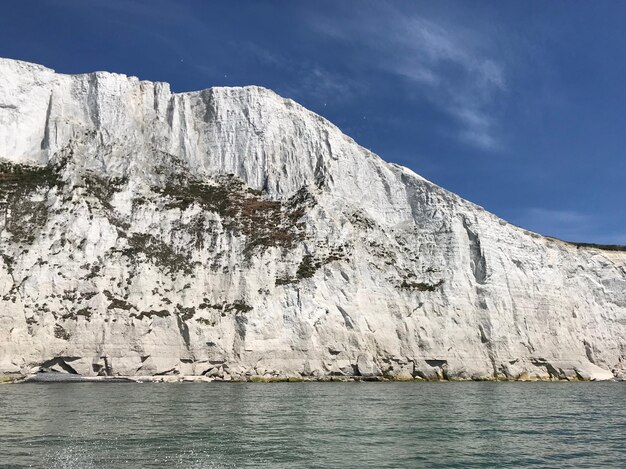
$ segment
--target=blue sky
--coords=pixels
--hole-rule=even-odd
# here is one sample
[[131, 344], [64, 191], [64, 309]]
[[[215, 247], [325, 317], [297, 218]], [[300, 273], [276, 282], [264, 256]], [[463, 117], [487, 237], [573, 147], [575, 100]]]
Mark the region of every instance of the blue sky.
[[175, 0], [45, 0], [24, 2], [15, 0], [4, 3], [0, 24], [0, 56], [38, 62], [67, 74], [103, 70], [119, 72], [154, 81], [169, 81], [175, 91], [197, 90], [211, 86], [256, 84], [271, 88], [331, 120], [346, 133], [387, 160], [406, 165], [423, 176], [518, 225], [546, 234], [570, 240], [626, 245], [626, 157], [626, 3], [614, 1], [509, 1], [419, 1]]

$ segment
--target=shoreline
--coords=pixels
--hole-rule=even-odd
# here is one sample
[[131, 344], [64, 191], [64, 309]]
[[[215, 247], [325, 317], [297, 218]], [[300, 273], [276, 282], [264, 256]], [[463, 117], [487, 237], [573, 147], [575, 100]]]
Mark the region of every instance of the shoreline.
[[624, 382], [625, 380], [618, 378], [603, 380], [593, 379], [542, 377], [523, 378], [519, 379], [487, 377], [479, 379], [457, 378], [440, 379], [406, 378], [399, 379], [387, 376], [336, 376], [314, 377], [269, 377], [257, 375], [226, 379], [199, 375], [160, 375], [138, 376], [85, 376], [67, 373], [49, 372], [26, 375], [0, 375], [0, 384], [55, 384], [62, 383], [66, 384], [95, 383], [107, 384], [114, 383], [140, 384], [149, 383], [283, 383], [315, 383], [326, 382], [330, 383], [365, 382], [418, 382], [422, 383], [437, 382], [441, 383], [466, 382], [600, 382]]

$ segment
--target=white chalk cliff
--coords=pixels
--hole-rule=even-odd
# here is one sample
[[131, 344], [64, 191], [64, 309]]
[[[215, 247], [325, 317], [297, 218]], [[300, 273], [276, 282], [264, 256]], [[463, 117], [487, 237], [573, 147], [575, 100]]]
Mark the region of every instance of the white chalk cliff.
[[386, 162], [353, 141], [327, 120], [268, 90], [259, 87], [213, 88], [197, 92], [171, 93], [168, 85], [110, 73], [64, 75], [34, 64], [0, 58], [0, 373], [30, 373], [42, 367], [87, 375], [202, 375], [222, 378], [364, 376], [477, 379], [604, 379], [623, 376], [626, 369], [626, 252], [583, 247], [540, 236], [510, 224], [400, 166]]

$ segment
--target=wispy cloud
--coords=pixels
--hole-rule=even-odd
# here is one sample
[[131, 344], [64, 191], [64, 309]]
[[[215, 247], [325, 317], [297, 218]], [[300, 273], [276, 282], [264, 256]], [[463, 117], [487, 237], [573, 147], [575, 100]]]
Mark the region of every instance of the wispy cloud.
[[619, 233], [606, 226], [606, 217], [598, 214], [585, 213], [578, 211], [540, 208], [532, 207], [523, 210], [513, 221], [517, 225], [540, 233], [547, 236], [551, 236], [568, 241], [591, 242], [606, 244], [617, 244], [626, 245], [626, 233]]
[[[468, 30], [457, 25], [426, 17], [410, 3], [362, 0], [358, 2], [340, 3], [328, 9], [305, 9], [306, 25], [316, 34], [304, 34], [304, 46], [316, 44], [316, 49], [279, 47], [272, 43], [271, 36], [250, 39], [245, 34], [232, 41], [220, 41], [220, 47], [232, 48], [239, 58], [232, 61], [236, 65], [243, 61], [241, 57], [261, 63], [264, 67], [277, 72], [267, 85], [308, 105], [342, 101], [376, 92], [368, 78], [371, 73], [388, 74], [410, 85], [420, 100], [426, 100], [450, 118], [453, 124], [440, 130], [482, 149], [499, 148], [498, 121], [495, 117], [498, 99], [507, 89], [505, 68], [492, 51], [492, 38], [486, 34]], [[215, 66], [188, 44], [203, 44], [212, 33], [210, 21], [194, 12], [189, 4], [167, 0], [111, 0], [104, 2], [93, 0], [46, 0], [49, 4], [70, 9], [88, 9], [96, 14], [103, 13], [107, 21], [150, 38], [171, 57], [176, 57], [187, 68], [214, 79]], [[177, 26], [178, 34], [172, 34], [172, 24]], [[388, 80], [393, 87], [398, 81]]]
[[277, 92], [294, 98], [298, 100], [308, 100], [323, 105], [331, 99], [335, 101], [348, 99], [363, 87], [354, 78], [332, 71], [318, 63], [307, 60], [298, 60], [267, 49], [255, 43], [247, 42], [238, 44], [238, 48], [244, 53], [254, 58], [265, 66], [271, 67], [279, 73], [288, 75], [290, 79], [275, 84]]
[[309, 69], [304, 69], [300, 71], [300, 77], [299, 81], [290, 86], [291, 92], [297, 95], [306, 95], [323, 105], [330, 99], [335, 101], [350, 98], [359, 86], [355, 80], [330, 71], [320, 66], [314, 66]]
[[493, 116], [499, 97], [507, 90], [504, 64], [489, 54], [491, 38], [453, 25], [445, 25], [424, 17], [413, 11], [400, 11], [387, 2], [368, 3], [348, 20], [337, 21], [332, 18], [316, 18], [312, 24], [319, 32], [337, 40], [354, 44], [365, 50], [369, 58], [369, 66], [386, 73], [394, 74], [415, 86], [421, 96], [427, 99], [454, 119], [458, 125], [457, 135], [464, 140], [481, 148], [493, 149], [498, 147], [497, 121]]
[[518, 216], [513, 219], [514, 223], [520, 226], [537, 232], [543, 235], [550, 236], [569, 241], [578, 241], [582, 242], [594, 239], [594, 229], [593, 217], [587, 214], [581, 212], [570, 210], [547, 209], [545, 208], [531, 207], [523, 210]]
[[535, 207], [526, 209], [525, 215], [528, 220], [541, 223], [540, 224], [578, 225], [589, 222], [591, 218], [590, 215], [575, 211], [569, 210], [556, 210]]

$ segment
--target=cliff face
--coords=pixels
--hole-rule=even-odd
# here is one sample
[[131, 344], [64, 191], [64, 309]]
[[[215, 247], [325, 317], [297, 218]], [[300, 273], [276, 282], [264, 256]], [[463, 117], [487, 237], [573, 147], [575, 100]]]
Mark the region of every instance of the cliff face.
[[519, 229], [398, 165], [389, 164], [357, 144], [324, 119], [262, 87], [213, 88], [198, 92], [172, 94], [167, 85], [109, 73], [67, 76], [34, 64], [0, 59], [0, 372], [28, 372], [41, 367], [85, 374], [151, 375], [173, 373], [241, 378], [247, 375], [273, 376], [386, 375], [401, 378], [606, 378], [623, 375], [626, 368], [626, 253], [578, 247]]

